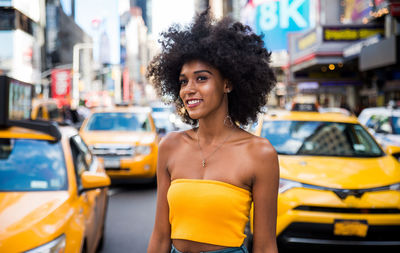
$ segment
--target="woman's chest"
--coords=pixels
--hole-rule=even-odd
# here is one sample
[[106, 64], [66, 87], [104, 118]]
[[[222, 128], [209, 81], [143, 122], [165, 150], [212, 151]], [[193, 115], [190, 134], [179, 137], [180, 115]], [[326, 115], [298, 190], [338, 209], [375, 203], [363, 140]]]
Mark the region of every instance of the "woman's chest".
[[168, 168], [171, 178], [171, 180], [183, 178], [192, 179], [203, 179], [220, 181], [232, 184], [251, 191], [253, 175], [251, 155], [241, 146], [227, 146], [213, 153], [212, 149], [208, 149], [200, 150], [197, 146], [182, 145], [169, 157]]

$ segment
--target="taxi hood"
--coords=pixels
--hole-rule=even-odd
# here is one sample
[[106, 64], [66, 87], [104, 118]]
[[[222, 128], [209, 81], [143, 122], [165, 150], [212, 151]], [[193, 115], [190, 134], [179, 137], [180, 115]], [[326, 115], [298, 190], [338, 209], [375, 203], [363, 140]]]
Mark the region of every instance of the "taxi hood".
[[303, 183], [334, 188], [355, 189], [379, 187], [399, 182], [400, 174], [400, 163], [391, 156], [387, 155], [382, 157], [364, 158], [360, 158], [308, 156], [295, 156], [279, 155], [280, 175], [283, 178], [296, 181]]
[[88, 145], [91, 145], [99, 143], [107, 143], [130, 144], [150, 144], [154, 142], [156, 138], [156, 134], [152, 132], [148, 132], [116, 131], [91, 131], [89, 132], [87, 131], [80, 132], [82, 137]]
[[[28, 250], [42, 243], [45, 243], [54, 238], [62, 233], [62, 229], [73, 213], [67, 205], [68, 197], [68, 191], [53, 191], [51, 192], [0, 192], [0, 252], [14, 249], [18, 252]], [[14, 248], [18, 245], [19, 248]]]

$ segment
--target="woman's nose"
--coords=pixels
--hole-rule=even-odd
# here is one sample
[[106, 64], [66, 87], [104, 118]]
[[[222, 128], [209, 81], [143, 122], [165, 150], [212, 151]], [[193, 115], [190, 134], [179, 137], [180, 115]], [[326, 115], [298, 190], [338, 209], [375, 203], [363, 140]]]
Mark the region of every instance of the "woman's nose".
[[194, 81], [192, 80], [188, 80], [187, 86], [186, 84], [183, 88], [185, 93], [194, 93], [196, 89], [196, 86]]

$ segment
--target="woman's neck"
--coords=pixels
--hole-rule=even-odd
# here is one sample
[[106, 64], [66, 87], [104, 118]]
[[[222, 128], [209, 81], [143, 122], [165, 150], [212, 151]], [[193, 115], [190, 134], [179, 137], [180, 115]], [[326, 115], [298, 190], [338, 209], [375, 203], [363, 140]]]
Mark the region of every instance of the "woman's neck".
[[208, 145], [217, 144], [221, 142], [221, 140], [225, 139], [227, 135], [231, 134], [231, 132], [235, 130], [235, 124], [231, 124], [230, 119], [226, 117], [229, 115], [226, 113], [222, 118], [222, 116], [210, 118], [204, 118], [199, 120], [199, 126], [197, 130], [197, 134], [199, 138], [204, 144]]

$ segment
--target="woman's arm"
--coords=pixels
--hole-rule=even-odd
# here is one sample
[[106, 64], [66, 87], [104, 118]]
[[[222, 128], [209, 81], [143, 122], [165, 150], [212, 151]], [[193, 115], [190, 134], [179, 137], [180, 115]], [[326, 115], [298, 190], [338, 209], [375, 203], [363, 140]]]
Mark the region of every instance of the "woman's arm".
[[257, 144], [258, 148], [254, 149], [255, 160], [255, 167], [252, 190], [254, 205], [254, 218], [253, 249], [253, 253], [277, 253], [276, 236], [277, 201], [277, 197], [279, 185], [279, 167], [277, 153], [269, 142], [264, 140]]
[[147, 251], [149, 253], [165, 253], [170, 252], [171, 244], [170, 233], [169, 212], [169, 208], [167, 200], [167, 194], [171, 181], [170, 176], [168, 170], [168, 160], [169, 154], [173, 146], [171, 142], [173, 142], [175, 133], [171, 133], [164, 137], [160, 143], [158, 151], [157, 172], [157, 203], [156, 212], [155, 223], [151, 237], [149, 243]]

